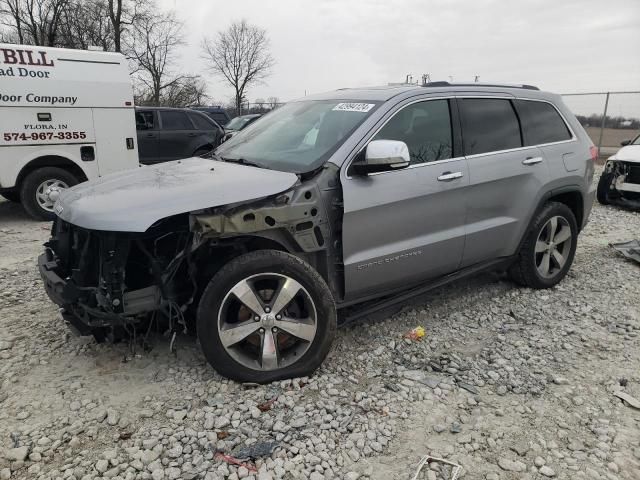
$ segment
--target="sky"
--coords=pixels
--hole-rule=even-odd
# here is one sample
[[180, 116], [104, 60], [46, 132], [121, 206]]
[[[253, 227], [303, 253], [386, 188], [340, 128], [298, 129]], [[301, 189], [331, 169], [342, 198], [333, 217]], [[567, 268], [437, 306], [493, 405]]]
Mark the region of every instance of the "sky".
[[[408, 73], [418, 80], [426, 72], [432, 80], [472, 81], [477, 74], [480, 82], [527, 83], [556, 93], [631, 90], [640, 91], [640, 0], [270, 0], [159, 0], [162, 8], [175, 10], [183, 22], [186, 43], [179, 54], [178, 67], [187, 72], [200, 74], [208, 81], [210, 97], [226, 104], [233, 96], [232, 90], [207, 71], [200, 47], [203, 36], [214, 36], [234, 21], [243, 19], [266, 30], [270, 40], [270, 51], [276, 62], [271, 74], [263, 84], [252, 87], [248, 93], [249, 101], [274, 95], [284, 101], [337, 88], [377, 85], [403, 81]], [[616, 96], [611, 107], [623, 112], [631, 107], [640, 118], [640, 95]], [[602, 103], [603, 97], [572, 98], [579, 109], [591, 110]]]

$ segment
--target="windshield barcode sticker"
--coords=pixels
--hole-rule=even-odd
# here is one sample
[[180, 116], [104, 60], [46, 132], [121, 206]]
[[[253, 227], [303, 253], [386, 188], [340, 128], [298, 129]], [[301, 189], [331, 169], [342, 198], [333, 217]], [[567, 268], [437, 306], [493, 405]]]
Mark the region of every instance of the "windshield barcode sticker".
[[376, 104], [362, 103], [340, 103], [335, 106], [332, 110], [337, 111], [354, 112], [358, 112], [365, 113], [370, 111]]

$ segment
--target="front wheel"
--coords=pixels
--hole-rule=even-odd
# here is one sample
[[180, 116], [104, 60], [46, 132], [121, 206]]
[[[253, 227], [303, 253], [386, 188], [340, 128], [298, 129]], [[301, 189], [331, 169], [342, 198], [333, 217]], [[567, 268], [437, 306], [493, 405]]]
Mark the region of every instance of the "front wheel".
[[606, 170], [602, 172], [599, 180], [597, 188], [597, 197], [599, 204], [606, 205], [610, 204], [610, 195], [612, 190], [611, 188], [615, 175], [611, 172], [607, 172]]
[[309, 375], [320, 365], [328, 353], [335, 335], [337, 324], [336, 309], [332, 294], [324, 280], [315, 269], [299, 258], [284, 252], [272, 250], [261, 250], [241, 255], [228, 263], [213, 277], [202, 296], [197, 313], [197, 333], [205, 356], [214, 369], [224, 376], [242, 382], [265, 383], [282, 379]]
[[56, 167], [43, 167], [28, 174], [22, 183], [20, 192], [21, 202], [24, 208], [29, 215], [35, 219], [49, 221], [55, 219], [54, 205], [61, 190], [74, 186], [78, 183], [78, 179], [71, 173], [63, 169]]
[[553, 287], [565, 277], [573, 261], [577, 245], [578, 228], [576, 219], [570, 208], [564, 204], [556, 202], [549, 202], [537, 214], [529, 228], [516, 260], [510, 271], [512, 277], [518, 284], [538, 289]]

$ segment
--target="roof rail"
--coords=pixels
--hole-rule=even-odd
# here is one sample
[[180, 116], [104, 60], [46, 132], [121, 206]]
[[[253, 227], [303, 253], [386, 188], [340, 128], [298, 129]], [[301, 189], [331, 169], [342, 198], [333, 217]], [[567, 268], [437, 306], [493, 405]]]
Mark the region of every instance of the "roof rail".
[[452, 83], [445, 81], [435, 81], [433, 82], [429, 82], [422, 85], [424, 87], [444, 87], [448, 86], [459, 87], [497, 87], [518, 88], [532, 90], [540, 90], [536, 86], [524, 84], [498, 84], [476, 83]]

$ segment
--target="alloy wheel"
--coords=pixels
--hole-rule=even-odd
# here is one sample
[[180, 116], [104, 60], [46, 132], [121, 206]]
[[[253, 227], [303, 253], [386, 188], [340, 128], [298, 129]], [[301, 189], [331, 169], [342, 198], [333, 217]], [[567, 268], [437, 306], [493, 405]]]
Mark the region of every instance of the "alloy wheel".
[[553, 216], [545, 223], [538, 236], [535, 246], [535, 260], [538, 273], [544, 278], [552, 278], [560, 272], [566, 264], [570, 254], [572, 246], [572, 239], [573, 235], [568, 221], [563, 216]]
[[[35, 193], [36, 201], [39, 207], [48, 212], [53, 212], [53, 208], [59, 191], [70, 187], [64, 181], [57, 179], [48, 179], [39, 184]], [[56, 192], [55, 198], [52, 198], [52, 193]]]
[[261, 273], [241, 280], [229, 291], [223, 300], [218, 315], [218, 334], [222, 345], [230, 356], [242, 365], [255, 370], [270, 371], [286, 367], [298, 361], [310, 347], [315, 337], [317, 329], [317, 312], [313, 299], [305, 288], [296, 280], [286, 275], [274, 273]]

